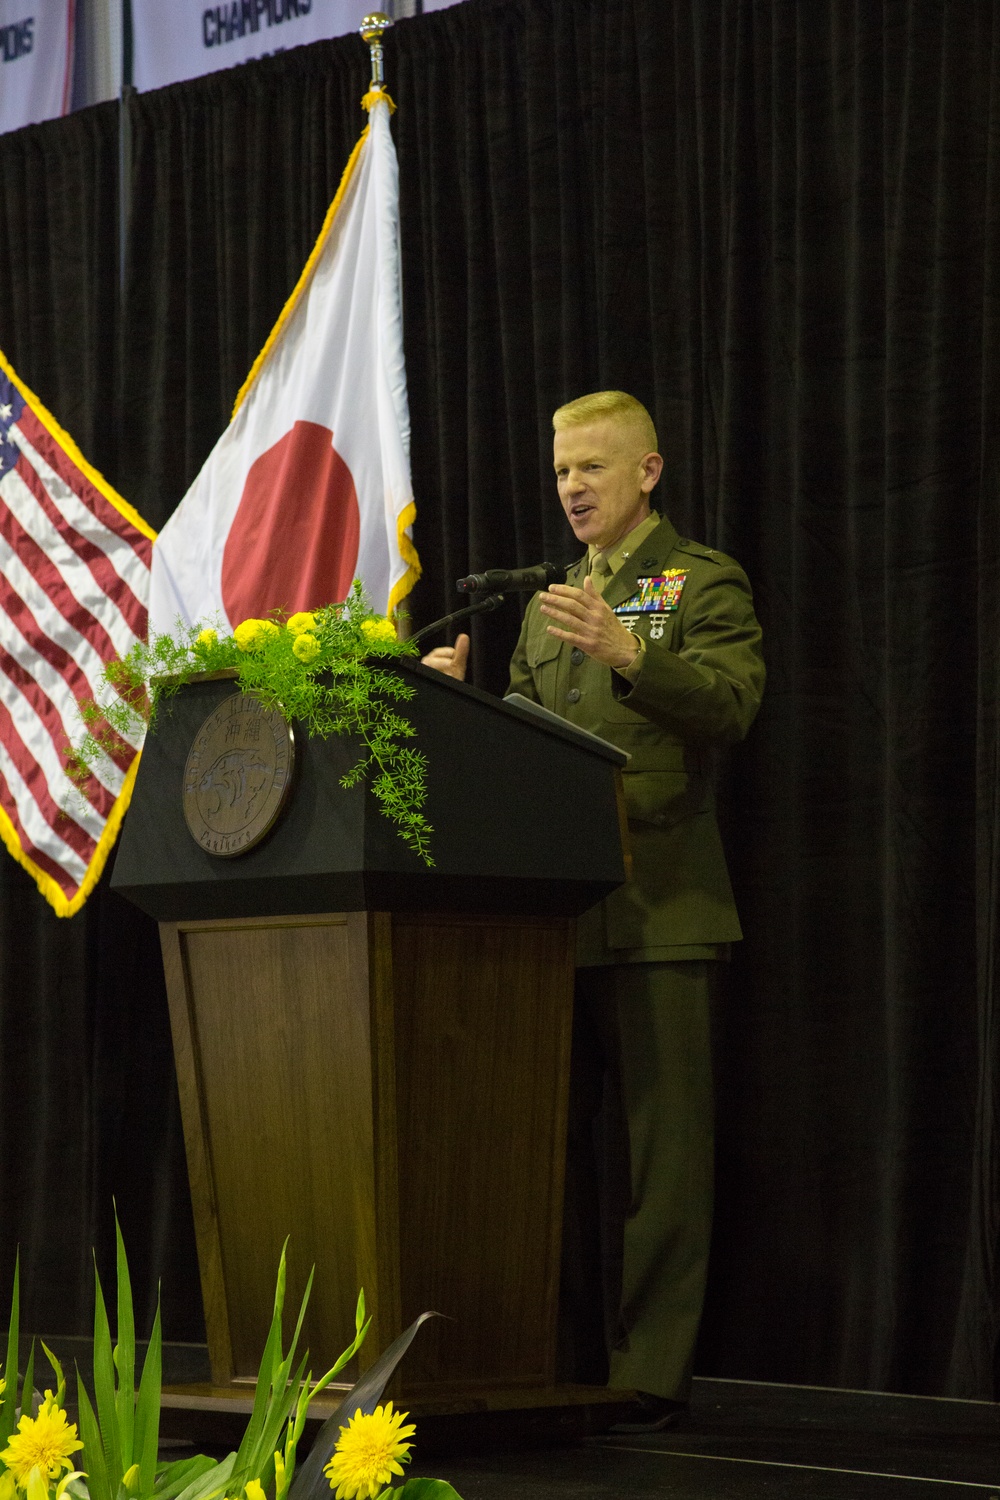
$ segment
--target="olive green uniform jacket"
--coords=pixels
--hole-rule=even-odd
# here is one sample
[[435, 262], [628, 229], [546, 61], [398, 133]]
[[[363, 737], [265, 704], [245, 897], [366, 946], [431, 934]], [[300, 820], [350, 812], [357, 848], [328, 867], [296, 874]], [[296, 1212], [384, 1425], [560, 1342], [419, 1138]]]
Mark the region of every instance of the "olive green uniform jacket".
[[[635, 684], [547, 633], [537, 594], [530, 600], [511, 665], [511, 688], [630, 753], [624, 779], [633, 869], [631, 880], [585, 916], [579, 924], [578, 961], [581, 965], [712, 958], [741, 933], [715, 814], [712, 781], [717, 750], [744, 738], [760, 704], [765, 678], [760, 628], [754, 614], [750, 586], [744, 571], [728, 556], [680, 536], [665, 518], [607, 582], [602, 597], [645, 641], [644, 659]], [[643, 580], [676, 570], [685, 575], [674, 609], [658, 616], [627, 611]], [[581, 588], [588, 567], [585, 557], [570, 570], [566, 582]]]

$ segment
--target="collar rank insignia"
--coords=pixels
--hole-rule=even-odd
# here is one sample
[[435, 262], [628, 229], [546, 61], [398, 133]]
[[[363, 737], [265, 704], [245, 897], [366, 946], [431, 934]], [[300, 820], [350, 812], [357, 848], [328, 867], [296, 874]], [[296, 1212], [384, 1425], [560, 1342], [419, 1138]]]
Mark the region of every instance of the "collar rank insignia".
[[631, 629], [638, 623], [637, 616], [650, 614], [650, 638], [656, 640], [663, 638], [666, 616], [678, 609], [683, 588], [688, 575], [685, 569], [672, 569], [661, 575], [638, 578], [639, 591], [614, 609], [615, 615], [631, 617], [622, 621]]

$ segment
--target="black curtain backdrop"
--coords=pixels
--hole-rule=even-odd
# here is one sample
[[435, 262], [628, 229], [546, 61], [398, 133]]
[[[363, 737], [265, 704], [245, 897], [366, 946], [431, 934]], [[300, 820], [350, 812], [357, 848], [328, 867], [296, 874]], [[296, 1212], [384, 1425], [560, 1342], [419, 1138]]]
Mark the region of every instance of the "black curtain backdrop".
[[[387, 45], [401, 173], [406, 336], [422, 578], [411, 603], [418, 626], [454, 607], [453, 579], [469, 569], [574, 555], [553, 491], [548, 416], [559, 401], [605, 385], [629, 388], [655, 412], [667, 465], [660, 502], [682, 530], [737, 555], [754, 580], [771, 669], [768, 696], [749, 743], [733, 756], [722, 791], [726, 834], [747, 937], [730, 966], [719, 1018], [719, 1212], [700, 1373], [991, 1398], [997, 1337], [997, 974], [1000, 574], [997, 473], [1000, 324], [1000, 20], [991, 1], [849, 0], [470, 0], [465, 6], [398, 25]], [[119, 289], [116, 106], [0, 139], [0, 346], [95, 461], [155, 526], [168, 517], [226, 423], [233, 398], [299, 272], [363, 121], [364, 50], [348, 37], [127, 102], [125, 284]], [[107, 1259], [113, 1193], [127, 1231], [143, 1307], [162, 1276], [168, 1338], [199, 1338], [201, 1309], [155, 929], [103, 888], [72, 923], [58, 923], [11, 860], [0, 862], [0, 1276], [21, 1243], [29, 1325], [45, 1332], [86, 1332], [90, 1244]], [[476, 681], [499, 692], [518, 622], [513, 606], [474, 629]]]

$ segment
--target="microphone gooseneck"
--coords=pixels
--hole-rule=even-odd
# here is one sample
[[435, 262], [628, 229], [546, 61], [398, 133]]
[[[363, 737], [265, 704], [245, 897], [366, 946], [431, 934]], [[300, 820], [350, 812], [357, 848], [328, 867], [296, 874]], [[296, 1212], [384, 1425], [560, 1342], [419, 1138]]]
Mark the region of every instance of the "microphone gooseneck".
[[407, 638], [412, 645], [424, 637], [435, 633], [465, 618], [494, 611], [504, 603], [503, 594], [488, 594], [474, 600], [471, 604], [425, 626]]

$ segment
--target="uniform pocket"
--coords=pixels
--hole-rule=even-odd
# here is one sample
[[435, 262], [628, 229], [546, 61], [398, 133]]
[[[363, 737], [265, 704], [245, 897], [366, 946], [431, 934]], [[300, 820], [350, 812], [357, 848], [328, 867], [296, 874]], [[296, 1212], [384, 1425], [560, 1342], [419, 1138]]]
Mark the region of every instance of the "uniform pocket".
[[557, 679], [560, 668], [561, 642], [542, 631], [529, 642], [527, 648], [528, 665], [539, 701], [553, 709], [557, 699]]
[[[647, 653], [674, 649], [674, 637], [677, 632], [677, 616], [670, 613], [664, 626], [664, 636], [655, 640], [651, 640], [649, 633], [651, 627], [648, 616], [643, 616], [640, 623], [636, 628], [636, 633], [642, 637], [645, 643]], [[632, 724], [638, 722], [646, 722], [641, 714], [629, 707], [625, 701], [612, 693], [612, 705], [607, 714], [608, 722], [619, 724]], [[626, 679], [619, 677], [617, 683], [619, 690], [627, 693], [631, 686]]]
[[648, 721], [637, 717], [639, 722], [629, 728], [617, 723], [611, 730], [612, 721], [607, 717], [597, 731], [630, 754], [629, 774], [674, 772], [699, 774], [701, 770], [701, 758], [697, 751], [683, 745], [680, 741], [667, 737], [663, 731]]
[[558, 656], [562, 644], [558, 639], [543, 633], [529, 644], [527, 653], [529, 665], [533, 670], [554, 659]]
[[641, 725], [649, 725], [649, 720], [635, 710], [629, 708], [619, 700], [612, 696], [611, 701], [607, 708], [605, 716], [609, 724], [634, 726]]
[[627, 814], [630, 821], [661, 827], [669, 827], [694, 814], [706, 810], [708, 791], [703, 779], [682, 769], [624, 773], [624, 783]]

